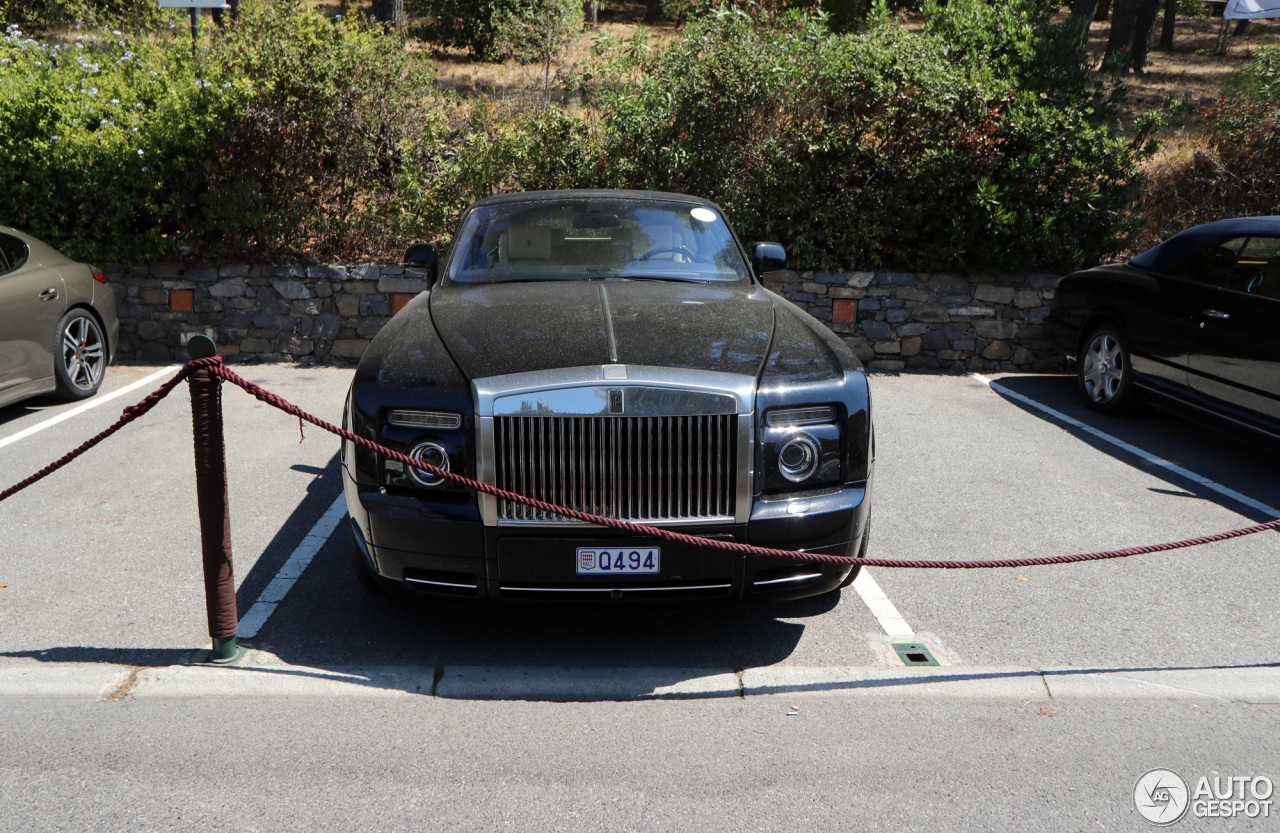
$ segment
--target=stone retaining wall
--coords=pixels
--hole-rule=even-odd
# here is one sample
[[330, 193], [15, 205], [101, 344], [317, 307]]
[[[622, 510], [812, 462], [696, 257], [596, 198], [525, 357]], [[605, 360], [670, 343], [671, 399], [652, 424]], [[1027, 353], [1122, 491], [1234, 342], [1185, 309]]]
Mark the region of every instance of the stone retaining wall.
[[357, 360], [390, 317], [427, 286], [424, 279], [406, 274], [400, 265], [311, 266], [293, 265], [280, 266], [238, 265], [182, 267], [168, 263], [133, 268], [103, 267], [108, 281], [115, 289], [122, 332], [117, 357], [126, 360], [169, 361], [186, 359], [185, 343], [192, 334], [205, 334], [214, 339], [224, 357], [309, 363], [331, 359]]
[[839, 273], [809, 272], [778, 272], [765, 275], [764, 285], [805, 309], [839, 335], [871, 370], [938, 369], [953, 371], [1052, 371], [1065, 369], [1064, 357], [1043, 337], [1043, 326], [1060, 276], [1044, 274], [994, 276], [880, 271]]
[[[160, 362], [186, 359], [185, 343], [192, 334], [209, 334], [227, 358], [303, 362], [358, 359], [373, 337], [400, 308], [425, 287], [425, 280], [406, 273], [400, 265], [238, 265], [182, 267], [171, 263], [130, 268], [106, 265], [106, 277], [116, 291], [121, 327], [118, 359]], [[1040, 332], [1059, 277], [1051, 275], [968, 276], [880, 271], [843, 273], [777, 272], [765, 276], [765, 285], [807, 310], [845, 340], [871, 370], [936, 369], [955, 371], [1060, 370], [1064, 362]]]

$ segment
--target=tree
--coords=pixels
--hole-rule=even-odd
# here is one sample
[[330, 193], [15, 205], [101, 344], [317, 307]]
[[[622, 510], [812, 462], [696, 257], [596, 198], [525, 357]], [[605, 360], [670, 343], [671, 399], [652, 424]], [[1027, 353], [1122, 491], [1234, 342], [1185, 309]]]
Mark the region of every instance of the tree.
[[1098, 0], [1074, 0], [1072, 7], [1071, 14], [1076, 17], [1089, 18], [1093, 16]]
[[[1139, 73], [1144, 70], [1155, 20], [1163, 0], [1115, 0], [1108, 41], [1101, 67], [1121, 73], [1130, 68]], [[1109, 0], [1073, 0], [1071, 14], [1073, 20], [1078, 21], [1082, 38], [1088, 33], [1088, 19], [1104, 20], [1113, 3]], [[1172, 49], [1172, 16], [1170, 9], [1176, 10], [1176, 0], [1165, 0], [1166, 15], [1161, 45]]]
[[404, 18], [403, 0], [372, 0], [372, 13], [374, 18], [390, 28], [398, 28], [402, 26]]
[[584, 26], [581, 0], [518, 0], [495, 18], [496, 35], [495, 42], [499, 49], [522, 63], [542, 63], [544, 72], [544, 94], [549, 98], [551, 64], [563, 54]]
[[1165, 5], [1163, 23], [1161, 36], [1159, 44], [1161, 49], [1168, 51], [1172, 51], [1175, 31], [1178, 0], [1165, 0]]
[[1139, 73], [1144, 69], [1155, 19], [1160, 9], [1161, 0], [1115, 0], [1108, 42], [1101, 66], [1120, 73], [1130, 68]]
[[[226, 0], [230, 12], [229, 17], [233, 22], [239, 17], [240, 5], [241, 0]], [[217, 26], [221, 27], [226, 24], [226, 16], [223, 8], [216, 8], [212, 10], [212, 19]]]
[[1074, 16], [1092, 20], [1096, 22], [1105, 22], [1110, 12], [1112, 0], [1073, 0], [1071, 14]]

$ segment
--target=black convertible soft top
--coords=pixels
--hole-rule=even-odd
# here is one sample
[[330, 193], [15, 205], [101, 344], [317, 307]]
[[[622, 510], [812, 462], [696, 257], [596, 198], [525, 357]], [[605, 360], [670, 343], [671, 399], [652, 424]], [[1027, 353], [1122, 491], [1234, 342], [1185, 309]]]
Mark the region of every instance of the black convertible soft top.
[[1187, 257], [1215, 240], [1255, 235], [1280, 236], [1280, 216], [1253, 217], [1225, 219], [1193, 227], [1175, 235], [1129, 261], [1133, 265], [1149, 271], [1167, 272], [1177, 267]]

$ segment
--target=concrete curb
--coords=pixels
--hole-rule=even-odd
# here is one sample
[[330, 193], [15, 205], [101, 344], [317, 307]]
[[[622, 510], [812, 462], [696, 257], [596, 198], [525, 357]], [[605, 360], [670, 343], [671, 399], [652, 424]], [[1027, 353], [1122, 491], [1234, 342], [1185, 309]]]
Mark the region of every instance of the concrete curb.
[[51, 697], [66, 697], [97, 700], [108, 699], [113, 693], [125, 689], [129, 678], [133, 676], [134, 669], [126, 666], [68, 663], [64, 664], [0, 664], [0, 696]]
[[695, 699], [737, 697], [741, 695], [739, 676], [732, 669], [628, 668], [585, 669], [579, 668], [531, 667], [517, 668], [445, 667], [435, 692], [436, 696], [451, 699], [488, 700], [607, 701], [665, 699]]
[[269, 654], [253, 650], [239, 665], [224, 667], [181, 665], [142, 668], [101, 664], [0, 663], [0, 697], [50, 697], [99, 700], [210, 697], [383, 697], [430, 696], [456, 700], [603, 701], [669, 700], [796, 695], [861, 698], [923, 698], [1062, 701], [1097, 699], [1142, 700], [1219, 700], [1259, 704], [1280, 704], [1280, 666], [1186, 669], [969, 668], [965, 667], [894, 668], [776, 666], [739, 671], [725, 668], [587, 668], [458, 666], [442, 667], [311, 668], [286, 664]]
[[1280, 666], [1220, 669], [1173, 669], [1119, 670], [1109, 672], [1083, 671], [1076, 669], [1044, 669], [1043, 678], [1054, 699], [1077, 699], [1093, 697], [1108, 697], [1120, 699], [1167, 699], [1172, 700], [1214, 698], [1257, 704], [1280, 704]]
[[814, 694], [866, 697], [890, 697], [895, 699], [939, 697], [973, 699], [1047, 700], [1051, 696], [1039, 672], [1034, 669], [1017, 667], [1001, 668], [924, 667], [918, 668], [792, 668], [776, 666], [743, 671], [743, 695]]

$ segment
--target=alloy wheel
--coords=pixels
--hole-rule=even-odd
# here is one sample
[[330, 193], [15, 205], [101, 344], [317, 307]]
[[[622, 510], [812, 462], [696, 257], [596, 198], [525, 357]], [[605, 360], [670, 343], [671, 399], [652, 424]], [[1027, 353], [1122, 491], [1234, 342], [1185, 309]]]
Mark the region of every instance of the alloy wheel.
[[1119, 340], [1110, 333], [1103, 332], [1096, 335], [1084, 353], [1081, 375], [1086, 395], [1095, 403], [1105, 405], [1114, 400], [1119, 392], [1125, 371], [1125, 360]]
[[104, 341], [100, 328], [92, 318], [86, 315], [73, 319], [67, 326], [62, 337], [62, 361], [67, 377], [74, 386], [82, 391], [93, 391], [101, 380], [105, 367], [105, 356]]

